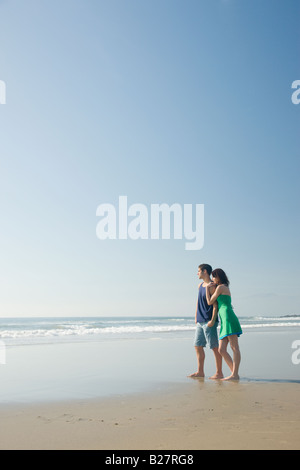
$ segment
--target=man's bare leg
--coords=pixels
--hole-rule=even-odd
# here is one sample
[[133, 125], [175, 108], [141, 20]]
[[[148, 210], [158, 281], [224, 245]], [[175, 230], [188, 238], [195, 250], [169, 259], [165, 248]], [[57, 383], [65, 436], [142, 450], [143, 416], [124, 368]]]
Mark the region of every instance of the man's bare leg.
[[214, 348], [213, 347], [214, 357], [215, 355], [216, 369], [216, 373], [212, 376], [208, 378], [212, 379], [221, 379], [225, 376], [223, 376], [222, 367], [222, 357], [219, 352], [218, 349], [218, 347]]
[[194, 373], [189, 375], [188, 377], [204, 377], [204, 365], [205, 355], [204, 348], [202, 347], [195, 346], [196, 355], [197, 359], [198, 368], [197, 372]]

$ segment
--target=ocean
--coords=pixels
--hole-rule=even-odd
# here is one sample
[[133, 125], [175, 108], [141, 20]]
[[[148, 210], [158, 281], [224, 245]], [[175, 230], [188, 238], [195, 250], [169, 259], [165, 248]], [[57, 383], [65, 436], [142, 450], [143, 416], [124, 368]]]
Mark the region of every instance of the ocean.
[[[190, 317], [149, 317], [98, 317], [38, 318], [0, 318], [0, 404], [81, 399], [105, 397], [156, 390], [191, 381], [187, 376], [196, 370], [196, 358], [193, 344], [195, 327], [194, 319]], [[239, 317], [243, 332], [239, 340], [242, 357], [240, 375], [242, 381], [267, 381], [282, 382], [287, 381], [300, 382], [300, 356], [294, 348], [300, 349], [300, 315], [275, 317]], [[213, 353], [206, 348], [205, 370], [207, 386], [212, 386], [208, 377], [216, 372]], [[225, 363], [223, 370], [226, 376], [229, 372]]]
[[[182, 337], [195, 329], [194, 319], [190, 317], [100, 317], [24, 318], [0, 318], [0, 340], [4, 341], [7, 346], [42, 344], [83, 341], [110, 341], [124, 339], [162, 339], [168, 337]], [[242, 328], [245, 332], [256, 331], [256, 332], [286, 330], [300, 328], [300, 314], [275, 317], [239, 317]]]

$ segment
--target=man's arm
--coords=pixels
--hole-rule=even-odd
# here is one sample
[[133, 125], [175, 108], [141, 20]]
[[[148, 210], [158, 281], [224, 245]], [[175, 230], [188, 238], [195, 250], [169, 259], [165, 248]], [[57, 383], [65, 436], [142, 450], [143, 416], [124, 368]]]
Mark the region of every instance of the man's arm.
[[211, 320], [208, 322], [207, 326], [210, 327], [214, 326], [217, 316], [218, 310], [218, 305], [216, 301], [213, 305], [213, 311]]
[[[218, 304], [219, 303], [215, 302], [213, 304], [213, 311], [211, 320], [207, 323], [208, 327], [212, 327], [214, 325], [217, 318], [218, 310]], [[206, 292], [209, 291], [207, 292], [211, 295], [213, 295], [216, 289], [216, 286], [214, 285], [211, 286], [206, 288]]]
[[[195, 322], [197, 325], [197, 317], [198, 303], [198, 298], [197, 300], [196, 307], [195, 318]], [[202, 284], [201, 282], [198, 286], [198, 292], [201, 284]]]

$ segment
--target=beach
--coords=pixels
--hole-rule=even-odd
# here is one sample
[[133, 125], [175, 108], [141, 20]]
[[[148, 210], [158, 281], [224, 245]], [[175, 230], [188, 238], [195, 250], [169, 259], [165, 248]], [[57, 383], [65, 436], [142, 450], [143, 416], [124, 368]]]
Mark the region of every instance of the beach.
[[[292, 320], [267, 321], [244, 323], [244, 331], [239, 341], [242, 354], [239, 382], [212, 381], [208, 378], [215, 372], [214, 356], [206, 347], [205, 379], [192, 379], [187, 376], [196, 370], [196, 359], [193, 344], [194, 326], [181, 320], [124, 320], [117, 330], [95, 330], [89, 335], [54, 335], [53, 324], [44, 329], [33, 329], [33, 320], [27, 328], [18, 326], [14, 335], [8, 333], [7, 324], [1, 331], [6, 343], [6, 362], [0, 365], [1, 382], [0, 395], [0, 449], [39, 449], [166, 450], [231, 449], [300, 449], [300, 427], [299, 395], [300, 387], [300, 364], [292, 359], [294, 351], [291, 344], [300, 339], [299, 318]], [[229, 372], [225, 363], [223, 370], [225, 376]], [[71, 323], [78, 333], [78, 322]]]
[[1, 449], [51, 449], [84, 450], [93, 449], [112, 450], [177, 450], [224, 449], [299, 449], [300, 428], [299, 383], [211, 383], [198, 379], [194, 379], [189, 383], [154, 392], [108, 398], [42, 404], [18, 405], [0, 411], [1, 426], [0, 435]]

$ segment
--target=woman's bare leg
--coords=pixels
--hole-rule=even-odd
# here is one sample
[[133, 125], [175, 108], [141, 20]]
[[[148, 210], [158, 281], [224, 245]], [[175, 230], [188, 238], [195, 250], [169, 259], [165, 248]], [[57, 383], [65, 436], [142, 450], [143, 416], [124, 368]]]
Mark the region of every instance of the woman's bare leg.
[[238, 373], [241, 360], [241, 355], [238, 342], [238, 336], [236, 335], [231, 335], [228, 337], [231, 348], [233, 352], [233, 363], [232, 374], [229, 376], [223, 379], [224, 380], [239, 380], [239, 376]]
[[232, 359], [230, 355], [227, 351], [228, 341], [229, 343], [228, 337], [222, 338], [224, 339], [219, 340], [219, 352], [220, 354], [223, 358], [230, 369], [232, 372], [233, 370], [233, 363]]

